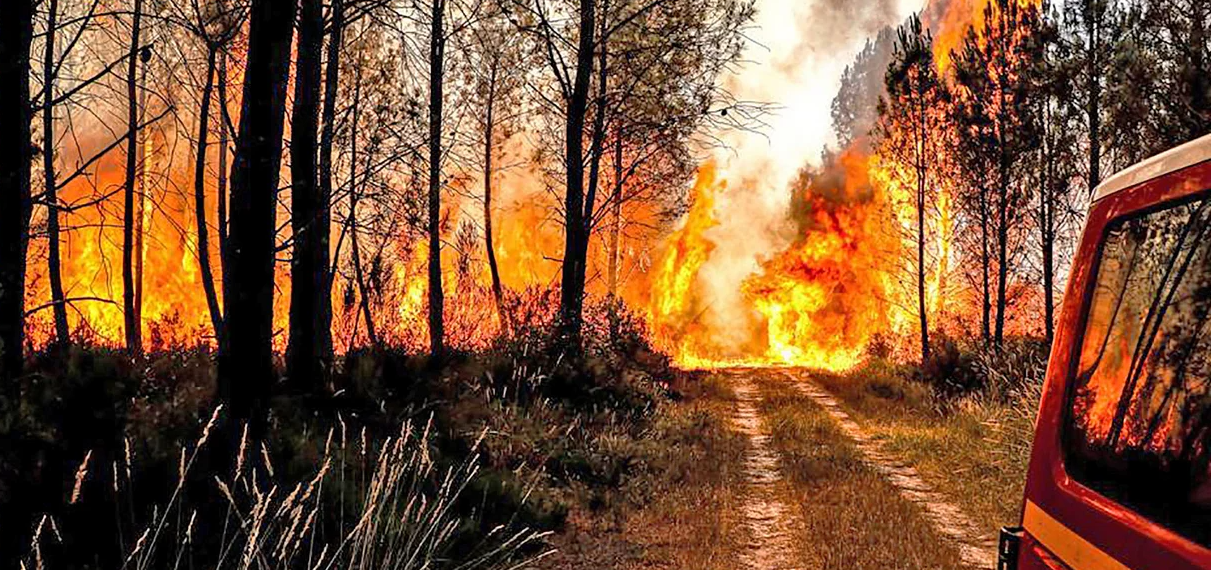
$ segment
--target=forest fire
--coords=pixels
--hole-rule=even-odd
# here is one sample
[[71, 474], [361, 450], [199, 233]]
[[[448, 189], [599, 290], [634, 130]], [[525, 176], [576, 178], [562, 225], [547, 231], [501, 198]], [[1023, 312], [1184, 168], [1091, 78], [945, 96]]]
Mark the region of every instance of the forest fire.
[[[719, 235], [718, 197], [749, 184], [716, 158], [702, 164], [690, 189], [690, 210], [671, 234], [657, 228], [626, 248], [638, 259], [655, 251], [655, 261], [630, 260], [636, 271], [631, 283], [617, 286], [623, 301], [645, 320], [653, 342], [685, 367], [789, 365], [838, 370], [855, 366], [876, 338], [894, 338], [906, 345], [913, 333], [913, 291], [903, 283], [903, 257], [912, 248], [903, 232], [916, 224], [908, 190], [896, 176], [898, 164], [857, 142], [822, 166], [805, 169], [791, 185], [789, 211], [772, 246], [743, 270], [751, 272], [732, 292], [743, 307], [719, 310], [728, 301], [701, 285], [703, 274], [712, 271], [718, 242], [736, 237]], [[418, 348], [427, 343], [427, 246], [414, 220], [387, 219], [371, 205], [333, 204], [333, 345], [340, 353], [369, 343]], [[178, 129], [159, 125], [145, 134], [139, 193], [148, 206], [140, 217], [137, 286], [141, 300], [142, 336], [148, 349], [215, 343], [199, 265], [198, 224], [190, 197], [179, 189], [189, 187], [189, 145], [180, 145]], [[95, 173], [75, 179], [60, 192], [65, 233], [61, 238], [64, 292], [72, 334], [107, 346], [123, 344], [121, 194], [123, 183], [119, 153], [99, 161]], [[454, 177], [459, 188], [441, 209], [442, 267], [451, 345], [471, 349], [487, 346], [510, 320], [494, 299], [491, 274], [483, 255], [483, 222], [473, 176], [462, 171]], [[558, 286], [563, 227], [550, 215], [560, 207], [552, 201], [543, 173], [529, 168], [501, 177], [496, 206], [505, 214], [494, 222], [493, 236], [500, 280], [514, 310], [523, 296], [542, 297]], [[943, 187], [928, 215], [931, 261], [926, 295], [931, 319], [945, 313], [955, 225], [953, 197]], [[936, 66], [944, 72], [969, 25], [982, 16], [987, 0], [930, 2], [921, 16], [934, 24]], [[223, 281], [220, 230], [217, 143], [207, 150], [206, 225], [211, 231], [209, 258], [215, 282]], [[274, 349], [285, 351], [289, 330], [290, 263], [280, 262], [275, 266]], [[51, 305], [33, 302], [26, 326], [33, 346], [45, 346], [55, 335]], [[46, 265], [38, 263], [27, 273], [27, 299], [52, 299]], [[601, 276], [612, 255], [603, 236], [589, 248], [590, 265]], [[628, 205], [627, 217], [656, 222], [649, 204]], [[391, 183], [356, 179], [356, 165], [349, 162], [347, 186]], [[599, 278], [589, 280], [588, 292], [599, 297], [606, 293]], [[30, 259], [43, 259], [46, 243], [36, 242]], [[243, 76], [237, 65], [226, 81], [237, 85]], [[278, 219], [289, 219], [290, 211], [280, 199]], [[291, 236], [281, 235], [278, 247], [286, 254]], [[229, 103], [228, 113], [238, 118], [239, 106]], [[82, 157], [96, 149], [79, 148]]]
[[[791, 241], [784, 250], [762, 261], [758, 271], [744, 281], [741, 294], [751, 312], [748, 322], [730, 322], [730, 339], [737, 336], [735, 329], [743, 330], [748, 340], [724, 346], [719, 339], [726, 335], [713, 324], [711, 303], [703, 297], [697, 280], [715, 245], [708, 233], [718, 224], [714, 194], [728, 186], [711, 163], [701, 169], [694, 187], [695, 200], [684, 224], [669, 239], [653, 280], [653, 294], [649, 317], [657, 344], [671, 353], [682, 366], [704, 368], [742, 366], [795, 366], [842, 371], [859, 364], [873, 339], [910, 332], [911, 318], [902, 308], [910, 301], [910, 291], [897, 285], [895, 261], [907, 247], [897, 229], [905, 221], [904, 200], [897, 200], [887, 176], [877, 169], [877, 160], [854, 147], [820, 169], [805, 169], [792, 186]], [[936, 307], [937, 295], [931, 286], [931, 306]], [[939, 242], [948, 244], [949, 236], [941, 236]], [[940, 270], [931, 283], [940, 283]]]

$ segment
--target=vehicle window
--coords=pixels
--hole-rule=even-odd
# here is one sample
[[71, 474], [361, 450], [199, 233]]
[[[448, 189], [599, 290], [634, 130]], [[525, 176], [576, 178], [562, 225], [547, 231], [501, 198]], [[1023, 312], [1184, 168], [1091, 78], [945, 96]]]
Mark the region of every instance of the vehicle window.
[[1205, 545], [1211, 544], [1211, 364], [1211, 205], [1211, 199], [1203, 199], [1111, 223], [1105, 238], [1084, 332], [1065, 431], [1066, 463], [1073, 477], [1106, 496], [1175, 531]]

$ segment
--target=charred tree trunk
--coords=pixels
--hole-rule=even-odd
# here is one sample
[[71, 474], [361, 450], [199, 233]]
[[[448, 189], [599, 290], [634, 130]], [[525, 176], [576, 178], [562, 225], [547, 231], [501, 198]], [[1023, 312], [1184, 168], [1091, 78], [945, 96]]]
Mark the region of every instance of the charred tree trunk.
[[135, 190], [139, 153], [137, 79], [139, 60], [138, 54], [141, 30], [141, 13], [143, 0], [134, 0], [131, 39], [129, 46], [128, 65], [126, 81], [127, 97], [127, 140], [124, 191], [123, 244], [122, 266], [123, 284], [123, 304], [126, 350], [136, 354], [142, 352], [141, 333], [141, 318], [136, 301], [136, 288], [134, 268], [136, 216], [141, 216], [141, 211], [135, 211]]
[[227, 72], [226, 55], [225, 51], [220, 51], [219, 56], [217, 85], [218, 101], [220, 109], [220, 130], [218, 156], [217, 195], [218, 208], [217, 215], [217, 231], [223, 290], [226, 291], [226, 283], [228, 259], [228, 176], [229, 126], [231, 122], [229, 114], [229, 100], [227, 94]]
[[[591, 237], [595, 212], [596, 198], [600, 182], [601, 163], [604, 152], [604, 141], [606, 128], [608, 71], [608, 45], [603, 17], [602, 26], [598, 36], [600, 46], [597, 83], [598, 89], [593, 122], [590, 138], [590, 168], [584, 208], [583, 228], [579, 244], [578, 255], [582, 262], [579, 266], [577, 281], [581, 293], [582, 303], [586, 284], [588, 249]], [[603, 5], [603, 12], [608, 12], [608, 0]]]
[[216, 46], [208, 45], [206, 79], [203, 89], [199, 112], [199, 122], [194, 171], [195, 216], [197, 221], [198, 258], [203, 287], [215, 337], [219, 344], [222, 345], [223, 327], [222, 316], [211, 266], [209, 239], [205, 201], [205, 177], [206, 157], [209, 133], [210, 108], [216, 70]]
[[23, 362], [25, 273], [29, 223], [31, 212], [31, 163], [32, 159], [31, 128], [30, 59], [33, 30], [34, 0], [15, 0], [6, 7], [6, 16], [0, 19], [0, 85], [5, 86], [0, 91], [0, 381], [4, 384], [0, 392], [14, 398], [17, 391], [13, 380], [21, 371]]
[[[343, 46], [344, 8], [342, 0], [333, 0], [331, 7], [331, 31], [329, 36], [325, 67], [323, 103], [321, 114], [322, 125], [320, 137], [319, 158], [319, 197], [323, 211], [324, 227], [320, 230], [327, 236], [326, 241], [330, 239], [331, 212], [333, 176], [332, 169], [332, 147], [334, 143], [336, 123], [335, 110], [339, 78], [341, 50]], [[325, 272], [326, 279], [321, 283], [318, 299], [322, 322], [327, 323], [325, 330], [320, 332], [321, 348], [324, 354], [331, 356], [334, 350], [331, 331], [332, 313], [332, 289], [337, 259], [328, 259], [328, 250], [325, 244], [324, 254], [329, 264]], [[336, 248], [339, 254], [339, 242]]]
[[586, 261], [582, 244], [587, 242], [584, 186], [585, 182], [583, 141], [593, 63], [596, 0], [579, 0], [579, 35], [575, 79], [568, 99], [565, 120], [565, 153], [566, 191], [564, 204], [565, 212], [565, 245], [561, 271], [560, 325], [562, 334], [574, 349], [579, 347], [582, 324], [585, 267]]
[[[614, 186], [611, 204], [611, 225], [609, 245], [609, 257], [607, 273], [607, 290], [612, 299], [617, 298], [620, 276], [620, 264], [621, 260], [620, 239], [622, 225], [623, 151], [623, 144], [621, 132], [616, 128], [613, 153]], [[613, 311], [614, 303], [610, 303]]]
[[219, 360], [219, 391], [235, 418], [252, 422], [257, 432], [263, 428], [261, 413], [270, 394], [274, 374], [272, 349], [276, 196], [278, 189], [286, 95], [295, 8], [293, 0], [253, 0], [250, 13], [247, 60], [239, 129], [231, 181], [228, 284], [224, 299], [226, 322], [224, 341]]
[[489, 75], [484, 136], [484, 187], [483, 206], [486, 257], [490, 272], [492, 289], [499, 321], [502, 327], [507, 327], [503, 296], [503, 291], [493, 241], [492, 210], [493, 150], [494, 140], [494, 123], [495, 99], [499, 66], [499, 58], [491, 62]]
[[323, 30], [324, 20], [320, 0], [300, 0], [294, 102], [292, 117], [290, 154], [293, 249], [291, 278], [290, 333], [287, 354], [287, 375], [298, 391], [314, 392], [324, 384], [332, 357], [327, 351], [331, 344], [331, 321], [322, 306], [321, 297], [328, 290], [329, 210], [317, 177], [317, 141], [321, 86]]
[[916, 203], [918, 227], [917, 236], [917, 289], [919, 321], [921, 340], [921, 364], [925, 364], [929, 357], [928, 316], [926, 310], [925, 283], [926, 276], [925, 265], [925, 235], [926, 179], [928, 167], [926, 160], [927, 138], [928, 134], [926, 122], [924, 94], [920, 88], [920, 79], [918, 76], [916, 94], [916, 128], [917, 132], [916, 159], [916, 172], [917, 176]]
[[43, 105], [42, 114], [43, 146], [42, 153], [47, 214], [48, 252], [48, 268], [56, 345], [65, 345], [70, 342], [70, 331], [67, 319], [66, 299], [61, 276], [60, 225], [56, 178], [54, 166], [55, 150], [53, 110], [56, 78], [54, 73], [55, 45], [58, 0], [47, 0], [47, 29], [45, 37], [43, 64]]
[[357, 132], [360, 116], [360, 95], [362, 75], [360, 64], [357, 69], [353, 101], [351, 138], [350, 187], [349, 210], [346, 225], [349, 229], [355, 278], [359, 293], [359, 305], [367, 326], [367, 334], [369, 342], [376, 348], [381, 346], [376, 330], [369, 302], [369, 291], [361, 262], [361, 255], [357, 219], [357, 204], [360, 190], [357, 181], [358, 150], [357, 145]]
[[442, 285], [440, 220], [441, 198], [442, 109], [443, 101], [443, 70], [445, 42], [443, 25], [444, 13], [444, 0], [432, 0], [429, 63], [429, 96], [428, 179], [428, 218], [427, 223], [428, 245], [428, 317], [431, 358], [438, 359], [444, 351], [444, 333], [443, 324], [444, 303]]
[[982, 340], [986, 346], [991, 340], [991, 275], [990, 222], [991, 214], [989, 206], [987, 186], [981, 186], [979, 193], [979, 200], [981, 239], [982, 298], [981, 317], [981, 326]]

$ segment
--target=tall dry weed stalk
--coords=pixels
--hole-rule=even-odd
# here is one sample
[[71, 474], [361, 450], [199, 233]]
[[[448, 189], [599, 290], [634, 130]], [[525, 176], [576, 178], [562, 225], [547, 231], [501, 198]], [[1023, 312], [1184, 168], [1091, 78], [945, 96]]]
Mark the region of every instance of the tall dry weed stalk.
[[[442, 467], [429, 457], [431, 419], [418, 429], [409, 422], [402, 425], [397, 435], [375, 443], [363, 430], [355, 442], [348, 441], [344, 420], [326, 434], [323, 452], [313, 475], [290, 486], [275, 481], [268, 447], [250, 440], [247, 429], [243, 430], [232, 473], [207, 473], [225, 504], [225, 516], [206, 528], [222, 530], [219, 537], [206, 537], [218, 548], [198, 549], [199, 509], [186, 505], [185, 490], [200, 453], [205, 448], [220, 417], [222, 407], [216, 408], [193, 446], [182, 446], [175, 488], [166, 504], [155, 507], [133, 543], [124, 547], [122, 570], [213, 568], [217, 570], [309, 570], [418, 569], [487, 570], [524, 568], [550, 553], [540, 545], [547, 533], [496, 526], [470, 547], [460, 534], [470, 522], [457, 509], [458, 501], [479, 471], [478, 453], [483, 433], [463, 462]], [[43, 515], [35, 526], [28, 556], [21, 564], [22, 570], [40, 570], [55, 567], [47, 549], [67, 547], [53, 517]], [[128, 442], [123, 457], [112, 466], [114, 493], [134, 491], [130, 474], [132, 457]], [[79, 502], [84, 481], [90, 474], [91, 451], [78, 468], [70, 503]], [[325, 527], [325, 521], [335, 525], [337, 532]], [[107, 520], [96, 529], [110, 526]]]

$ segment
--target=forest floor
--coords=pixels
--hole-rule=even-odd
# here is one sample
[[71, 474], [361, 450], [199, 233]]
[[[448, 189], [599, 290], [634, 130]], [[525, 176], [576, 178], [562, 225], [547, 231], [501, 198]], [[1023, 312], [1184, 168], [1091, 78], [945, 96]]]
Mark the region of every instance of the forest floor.
[[782, 570], [816, 568], [988, 568], [994, 566], [996, 529], [1016, 519], [1024, 472], [1023, 438], [1030, 437], [1017, 418], [1030, 414], [1007, 414], [1000, 405], [965, 403], [941, 407], [923, 386], [875, 367], [840, 375], [776, 369], [724, 370], [707, 375], [701, 391], [672, 406], [671, 414], [711, 414], [692, 456], [679, 459], [690, 467], [678, 481], [653, 481], [653, 500], [629, 513], [571, 512], [568, 528], [555, 539], [559, 553], [547, 561], [547, 568], [633, 568]]

